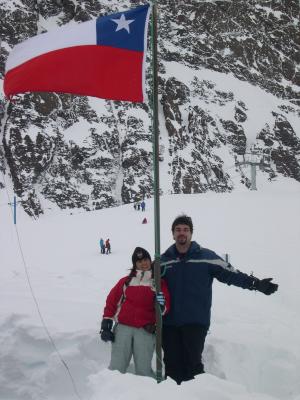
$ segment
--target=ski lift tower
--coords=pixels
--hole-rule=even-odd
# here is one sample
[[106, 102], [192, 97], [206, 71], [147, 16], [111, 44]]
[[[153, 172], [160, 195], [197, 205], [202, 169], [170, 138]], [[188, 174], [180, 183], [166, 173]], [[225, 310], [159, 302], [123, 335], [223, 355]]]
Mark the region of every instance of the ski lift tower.
[[264, 157], [261, 150], [257, 149], [253, 146], [250, 150], [250, 152], [243, 155], [243, 161], [237, 161], [236, 164], [237, 166], [248, 165], [250, 166], [251, 172], [251, 185], [250, 190], [257, 190], [256, 181], [256, 168], [259, 167], [263, 168], [268, 167], [270, 167], [270, 164], [269, 164], [264, 161]]

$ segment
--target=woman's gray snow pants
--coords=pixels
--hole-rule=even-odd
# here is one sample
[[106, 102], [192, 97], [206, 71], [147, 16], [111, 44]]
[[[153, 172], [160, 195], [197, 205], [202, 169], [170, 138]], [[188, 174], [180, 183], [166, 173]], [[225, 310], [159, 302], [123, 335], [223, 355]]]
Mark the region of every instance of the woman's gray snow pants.
[[128, 367], [132, 356], [133, 356], [135, 367], [135, 372], [137, 375], [155, 377], [151, 365], [155, 344], [155, 335], [146, 332], [144, 328], [137, 328], [121, 324], [117, 324], [114, 331], [115, 335], [115, 341], [112, 343], [111, 358], [109, 369], [113, 370], [117, 370], [122, 373], [126, 373]]

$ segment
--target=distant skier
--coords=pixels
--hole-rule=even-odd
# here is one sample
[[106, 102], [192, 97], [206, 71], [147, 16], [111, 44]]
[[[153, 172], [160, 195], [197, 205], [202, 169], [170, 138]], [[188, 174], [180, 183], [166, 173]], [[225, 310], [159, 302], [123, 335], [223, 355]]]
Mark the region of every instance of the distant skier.
[[[100, 334], [103, 341], [112, 341], [111, 357], [109, 369], [126, 373], [128, 366], [133, 355], [136, 375], [155, 377], [151, 366], [155, 343], [155, 325], [156, 321], [155, 312], [155, 302], [157, 301], [163, 314], [169, 310], [169, 295], [167, 287], [162, 278], [161, 284], [162, 292], [156, 296], [154, 287], [153, 268], [150, 255], [147, 250], [137, 247], [134, 251], [132, 257], [132, 267], [129, 275], [122, 278], [111, 290], [106, 300]], [[113, 330], [113, 321], [117, 321]]]
[[137, 203], [137, 209], [139, 212], [140, 208], [140, 203]]
[[204, 372], [204, 367], [202, 361], [202, 354], [207, 333], [210, 323], [213, 278], [215, 278], [220, 282], [250, 290], [255, 290], [270, 295], [277, 291], [278, 285], [271, 282], [272, 278], [259, 279], [251, 275], [245, 274], [234, 268], [211, 250], [202, 247], [196, 242], [191, 240], [193, 232], [193, 226], [192, 219], [184, 214], [174, 220], [171, 230], [175, 242], [161, 257], [162, 275], [168, 285], [171, 297], [171, 310], [163, 319], [162, 344], [164, 352], [165, 374], [180, 384], [184, 381], [192, 380], [195, 376]]
[[135, 211], [136, 209], [137, 211], [137, 204], [135, 202], [133, 206]]
[[105, 246], [103, 238], [101, 238], [99, 242], [99, 243], [101, 254], [105, 254]]
[[110, 254], [111, 252], [111, 248], [110, 239], [107, 239], [105, 243], [106, 254]]
[[141, 209], [144, 213], [145, 210], [145, 206], [146, 206], [144, 199], [141, 203]]

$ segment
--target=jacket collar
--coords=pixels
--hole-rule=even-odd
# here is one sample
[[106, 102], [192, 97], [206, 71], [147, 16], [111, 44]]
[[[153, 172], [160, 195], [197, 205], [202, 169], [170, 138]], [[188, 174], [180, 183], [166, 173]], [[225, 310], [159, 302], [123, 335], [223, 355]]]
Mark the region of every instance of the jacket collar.
[[[169, 247], [163, 255], [165, 257], [174, 259], [178, 258], [178, 252], [175, 243], [173, 245]], [[191, 245], [186, 255], [187, 256], [195, 255], [196, 253], [200, 253], [201, 251], [201, 247], [197, 242], [193, 241], [192, 240]]]
[[143, 281], [147, 281], [151, 280], [152, 276], [152, 271], [150, 270], [146, 271], [136, 270], [136, 275], [135, 275], [138, 280]]

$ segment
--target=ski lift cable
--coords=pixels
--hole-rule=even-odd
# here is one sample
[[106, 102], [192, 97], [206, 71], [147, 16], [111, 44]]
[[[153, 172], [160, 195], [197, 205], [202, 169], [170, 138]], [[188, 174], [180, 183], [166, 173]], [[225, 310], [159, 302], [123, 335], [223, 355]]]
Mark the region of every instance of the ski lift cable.
[[[54, 339], [53, 339], [49, 330], [46, 324], [39, 305], [38, 301], [34, 292], [26, 262], [22, 246], [19, 233], [16, 224], [15, 229], [18, 245], [19, 250], [21, 257], [24, 269], [27, 282], [39, 316], [40, 320], [48, 338], [58, 357], [61, 362], [65, 368], [71, 381], [74, 391], [78, 399], [82, 400], [81, 396], [80, 396], [76, 386], [75, 381], [68, 366], [66, 362], [63, 358], [55, 343]], [[11, 200], [7, 188], [5, 177], [2, 171], [1, 172], [3, 176], [3, 181], [5, 185], [6, 195], [7, 193], [8, 202], [11, 203]], [[12, 209], [11, 212], [13, 214]]]

